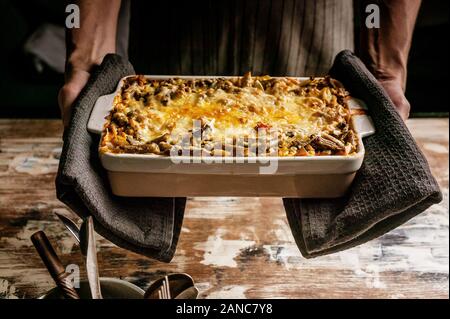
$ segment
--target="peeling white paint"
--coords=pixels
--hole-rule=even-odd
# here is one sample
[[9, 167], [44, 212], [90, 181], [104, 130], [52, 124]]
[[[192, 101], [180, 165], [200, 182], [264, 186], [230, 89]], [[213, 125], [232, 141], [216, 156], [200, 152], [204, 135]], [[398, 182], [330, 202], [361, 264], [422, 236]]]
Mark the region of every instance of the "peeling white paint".
[[[17, 233], [15, 237], [4, 237], [0, 238], [0, 243], [4, 243], [14, 248], [19, 249], [26, 247], [30, 247], [33, 245], [30, 238], [32, 234], [36, 232], [41, 230], [45, 232], [49, 237], [55, 249], [58, 249], [58, 253], [67, 254], [71, 252], [75, 241], [69, 234], [64, 235], [62, 225], [60, 225], [55, 221], [29, 220], [23, 228]], [[60, 234], [56, 240], [52, 239], [55, 234]]]
[[56, 147], [51, 150], [53, 156], [57, 158], [59, 158], [61, 154], [62, 150], [62, 147]]
[[443, 145], [435, 143], [425, 143], [423, 146], [425, 150], [431, 151], [437, 153], [444, 154], [448, 154], [448, 148]]
[[[449, 232], [448, 227], [449, 223], [448, 216], [448, 204], [445, 203], [431, 208], [400, 227], [381, 237], [367, 243], [339, 253], [308, 259], [302, 258], [296, 245], [292, 242], [286, 242], [281, 229], [275, 231], [280, 242], [263, 246], [271, 261], [281, 263], [287, 270], [296, 269], [340, 269], [352, 271], [356, 276], [365, 278], [367, 287], [381, 288], [385, 285], [380, 279], [380, 273], [390, 271], [430, 272], [435, 273], [448, 274], [449, 268]], [[389, 235], [392, 239], [384, 239]], [[445, 198], [449, 197], [444, 193]]]
[[298, 269], [302, 268], [302, 265], [306, 260], [302, 257], [298, 248], [294, 243], [287, 243], [285, 244], [263, 245], [263, 248], [269, 256], [269, 260], [273, 262], [277, 262], [284, 266], [288, 270], [294, 269]]
[[241, 250], [253, 246], [255, 243], [255, 241], [243, 240], [226, 240], [221, 238], [225, 233], [224, 229], [219, 228], [216, 232], [214, 236], [209, 236], [206, 242], [198, 243], [194, 244], [194, 249], [204, 251], [203, 258], [204, 259], [200, 262], [205, 265], [209, 265], [221, 267], [237, 267], [237, 264], [235, 260]]
[[273, 232], [278, 241], [283, 242], [292, 242], [294, 239], [292, 235], [292, 233], [286, 219], [275, 219], [273, 223], [275, 228]]
[[18, 297], [16, 294], [16, 289], [14, 285], [10, 284], [8, 280], [0, 278], [0, 298], [7, 299], [18, 299]]
[[15, 170], [20, 173], [26, 173], [32, 175], [38, 175], [52, 173], [56, 173], [58, 168], [59, 160], [52, 156], [47, 158], [36, 157], [34, 156], [21, 155], [14, 158], [10, 163], [9, 167]]
[[400, 293], [397, 293], [392, 295], [391, 294], [390, 299], [403, 299], [407, 298], [404, 294]]
[[185, 215], [186, 218], [195, 219], [218, 219], [223, 220], [235, 216], [239, 216], [246, 215], [249, 210], [253, 210], [257, 206], [262, 206], [262, 205], [258, 198], [221, 197], [216, 197], [212, 202], [210, 197], [195, 197], [195, 201], [198, 203], [204, 202], [204, 205], [199, 205], [193, 206], [188, 204]]
[[241, 238], [248, 239], [253, 239], [258, 242], [259, 241], [259, 237], [256, 230], [255, 226], [248, 226], [244, 228], [247, 232], [247, 234], [245, 234], [241, 233], [241, 236], [246, 236]]
[[241, 285], [229, 285], [221, 288], [220, 290], [214, 291], [210, 293], [206, 296], [206, 299], [245, 299], [246, 297], [245, 293], [249, 288], [249, 287]]

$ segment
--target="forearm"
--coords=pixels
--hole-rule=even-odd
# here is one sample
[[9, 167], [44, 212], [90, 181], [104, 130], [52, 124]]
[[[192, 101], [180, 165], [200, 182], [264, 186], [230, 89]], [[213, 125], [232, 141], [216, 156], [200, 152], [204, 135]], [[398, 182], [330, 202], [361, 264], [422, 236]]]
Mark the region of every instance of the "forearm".
[[73, 69], [90, 72], [93, 66], [101, 63], [104, 56], [108, 53], [114, 53], [116, 49], [116, 43], [117, 23], [121, 0], [79, 0], [78, 3], [80, 10], [80, 28], [67, 29], [67, 46], [66, 69], [66, 75], [69, 76]]
[[361, 27], [361, 56], [368, 67], [380, 81], [394, 81], [400, 83], [403, 90], [405, 89], [407, 72], [407, 62], [414, 28], [421, 2], [421, 0], [372, 0], [370, 1], [364, 1], [363, 7], [370, 3], [378, 4], [380, 8], [380, 29], [374, 28], [370, 29], [364, 26]]
[[116, 46], [117, 21], [121, 3], [121, 0], [79, 0], [77, 3], [80, 9], [80, 28], [67, 29], [66, 45], [67, 51], [66, 62], [65, 83], [58, 93], [58, 103], [60, 107], [63, 121], [66, 128], [69, 124], [71, 113], [71, 108], [73, 103], [89, 79], [92, 68], [96, 65], [100, 64], [106, 54], [115, 52]]

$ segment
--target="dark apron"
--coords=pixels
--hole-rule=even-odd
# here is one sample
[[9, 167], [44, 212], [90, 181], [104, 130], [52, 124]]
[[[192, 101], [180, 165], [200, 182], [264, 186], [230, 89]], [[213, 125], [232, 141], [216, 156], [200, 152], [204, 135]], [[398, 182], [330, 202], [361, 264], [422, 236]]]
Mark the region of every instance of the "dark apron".
[[192, 75], [239, 75], [249, 71], [256, 75], [267, 74], [275, 76], [301, 76], [324, 75], [328, 70], [336, 53], [344, 49], [354, 49], [353, 28], [353, 9], [352, 0], [206, 0], [176, 2], [166, 1], [133, 1], [131, 3], [131, 15], [129, 57], [138, 73], [147, 74]]

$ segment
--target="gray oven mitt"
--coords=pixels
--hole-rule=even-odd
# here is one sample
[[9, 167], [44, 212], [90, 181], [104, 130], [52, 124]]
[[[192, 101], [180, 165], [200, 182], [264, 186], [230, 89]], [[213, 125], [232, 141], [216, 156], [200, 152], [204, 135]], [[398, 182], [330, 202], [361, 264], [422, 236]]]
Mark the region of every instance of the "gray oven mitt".
[[331, 76], [341, 81], [352, 95], [365, 101], [368, 107], [376, 128], [376, 134], [364, 139], [366, 151], [365, 158], [361, 168], [358, 172], [347, 196], [337, 199], [283, 199], [289, 223], [296, 242], [303, 256], [309, 258], [332, 253], [359, 245], [386, 233], [412, 218], [434, 204], [439, 203], [442, 199], [440, 188], [431, 173], [427, 161], [400, 117], [395, 110], [390, 99], [374, 77], [351, 51], [343, 51], [337, 55], [330, 73]]
[[87, 84], [73, 105], [73, 112], [70, 126], [64, 134], [64, 142], [56, 182], [57, 197], [81, 217], [92, 215], [95, 221], [95, 228], [97, 232], [117, 245], [127, 249], [158, 260], [167, 262], [171, 260], [174, 255], [183, 219], [186, 198], [128, 198], [115, 196], [111, 193], [106, 175], [98, 157], [98, 149], [99, 137], [88, 132], [86, 127], [92, 109], [96, 100], [99, 96], [109, 94], [114, 91], [120, 79], [126, 75], [135, 74], [132, 65], [127, 61], [117, 55], [110, 54], [105, 57], [102, 63], [92, 74]]

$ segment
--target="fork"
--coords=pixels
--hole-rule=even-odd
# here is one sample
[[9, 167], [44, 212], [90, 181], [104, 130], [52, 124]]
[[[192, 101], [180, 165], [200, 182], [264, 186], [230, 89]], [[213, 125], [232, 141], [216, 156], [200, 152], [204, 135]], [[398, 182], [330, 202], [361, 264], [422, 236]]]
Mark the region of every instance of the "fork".
[[159, 299], [171, 299], [170, 289], [169, 284], [168, 276], [165, 276], [161, 287], [159, 288], [158, 293]]

